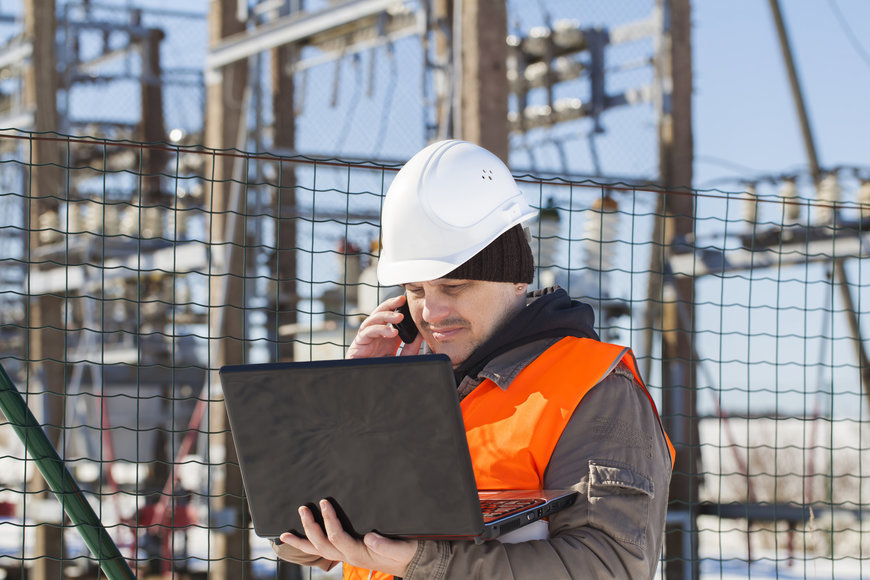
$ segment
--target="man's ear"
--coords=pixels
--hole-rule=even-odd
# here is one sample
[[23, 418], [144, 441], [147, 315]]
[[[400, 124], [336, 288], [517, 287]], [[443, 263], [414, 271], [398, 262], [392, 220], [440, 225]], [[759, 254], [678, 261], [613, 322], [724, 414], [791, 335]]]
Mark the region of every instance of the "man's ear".
[[519, 283], [515, 285], [515, 292], [516, 296], [519, 296], [527, 294], [528, 284], [524, 283]]

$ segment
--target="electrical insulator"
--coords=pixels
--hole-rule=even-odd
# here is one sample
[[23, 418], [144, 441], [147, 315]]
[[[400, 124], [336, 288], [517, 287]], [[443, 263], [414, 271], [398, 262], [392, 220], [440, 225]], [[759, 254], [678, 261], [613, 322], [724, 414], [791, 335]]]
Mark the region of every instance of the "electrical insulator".
[[192, 302], [192, 297], [191, 288], [189, 283], [180, 283], [176, 285], [176, 298], [175, 300], [178, 308], [183, 309]]
[[173, 209], [167, 212], [167, 226], [166, 237], [175, 240], [181, 240], [185, 239], [186, 229], [186, 212], [177, 209]]
[[526, 130], [553, 125], [552, 124], [553, 111], [549, 106], [545, 105], [527, 106], [521, 113], [513, 112], [509, 113], [508, 118], [510, 130], [514, 132], [518, 132], [525, 128]]
[[107, 235], [113, 236], [121, 233], [121, 210], [118, 204], [108, 203], [103, 207], [104, 217], [103, 232]]
[[794, 177], [788, 177], [783, 180], [780, 195], [785, 205], [784, 212], [786, 223], [794, 223], [798, 221], [801, 208], [798, 200], [796, 180]]
[[361, 250], [357, 244], [344, 238], [340, 239], [336, 249], [339, 267], [342, 271], [342, 279], [344, 283], [352, 286], [349, 290], [355, 291], [355, 286], [358, 282], [361, 270], [361, 262], [362, 254]]
[[68, 203], [66, 207], [67, 229], [67, 233], [79, 233], [83, 231], [83, 227], [79, 203]]
[[751, 226], [757, 223], [758, 213], [758, 197], [756, 191], [756, 183], [747, 183], [744, 194], [745, 198], [744, 213], [744, 221]]
[[48, 244], [57, 240], [60, 236], [60, 232], [58, 231], [60, 224], [59, 214], [55, 211], [45, 211], [39, 215], [39, 226], [40, 230], [39, 235], [39, 241], [43, 244]]
[[543, 287], [548, 287], [556, 284], [556, 270], [554, 266], [558, 261], [557, 254], [558, 248], [561, 217], [553, 199], [549, 198], [545, 207], [540, 210], [537, 224], [530, 226], [530, 232], [532, 236], [533, 251], [538, 269], [538, 286]]
[[144, 238], [157, 238], [163, 236], [163, 212], [162, 208], [156, 207], [145, 207], [141, 209], [142, 221], [141, 236]]
[[602, 272], [606, 272], [614, 269], [616, 264], [616, 257], [617, 243], [620, 239], [620, 216], [618, 212], [618, 204], [612, 197], [606, 196], [596, 201], [587, 213], [588, 218], [585, 225], [586, 250], [585, 255], [586, 259], [585, 264], [587, 268]]
[[865, 220], [870, 219], [870, 179], [862, 179], [861, 184], [857, 193], [857, 200], [860, 205], [860, 210], [862, 221]]
[[555, 45], [563, 50], [570, 51], [575, 51], [584, 50], [587, 46], [587, 40], [579, 20], [571, 19], [557, 20], [553, 26], [553, 41]]
[[138, 208], [134, 206], [130, 206], [121, 211], [120, 229], [121, 233], [127, 236], [133, 237], [137, 237], [139, 233], [139, 218], [140, 214]]
[[838, 202], [840, 199], [841, 187], [839, 183], [837, 172], [832, 172], [828, 174], [820, 181], [818, 189], [819, 195], [819, 199], [828, 202]]
[[840, 199], [841, 188], [837, 172], [830, 172], [817, 185], [819, 204], [816, 211], [818, 223], [829, 224], [833, 222], [834, 215], [836, 206]]
[[548, 27], [538, 26], [530, 29], [527, 37], [523, 39], [521, 46], [522, 50], [530, 56], [540, 58], [545, 57], [548, 51], [552, 32]]
[[556, 122], [563, 122], [581, 118], [586, 116], [589, 108], [580, 98], [566, 98], [557, 100], [554, 104], [554, 109]]
[[512, 93], [517, 93], [523, 90], [545, 87], [550, 83], [569, 81], [580, 77], [586, 67], [583, 63], [564, 56], [555, 59], [551, 62], [541, 61], [528, 64], [523, 70], [519, 70], [516, 57], [509, 57], [507, 73], [509, 88]]
[[85, 215], [84, 222], [84, 230], [88, 232], [97, 233], [103, 231], [103, 218], [104, 204], [96, 200], [88, 200], [84, 206], [84, 211]]
[[561, 20], [555, 22], [552, 29], [544, 26], [532, 27], [526, 37], [520, 38], [513, 36], [508, 38], [508, 46], [518, 46], [527, 57], [531, 61], [582, 51], [587, 48], [587, 40], [585, 32], [580, 26], [579, 20]]

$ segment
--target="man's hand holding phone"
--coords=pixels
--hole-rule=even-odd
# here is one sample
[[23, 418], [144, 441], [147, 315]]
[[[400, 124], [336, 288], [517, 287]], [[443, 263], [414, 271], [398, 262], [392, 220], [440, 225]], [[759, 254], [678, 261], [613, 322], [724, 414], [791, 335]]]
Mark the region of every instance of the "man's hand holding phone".
[[[422, 336], [418, 333], [408, 310], [405, 296], [401, 295], [386, 300], [379, 305], [361, 324], [357, 335], [346, 353], [347, 358], [365, 358], [391, 356], [395, 355], [403, 342], [405, 343], [400, 355], [411, 355], [418, 354], [422, 343]], [[406, 327], [400, 331], [398, 327], [403, 321]]]
[[413, 343], [419, 334], [419, 330], [413, 320], [407, 301], [407, 300], [395, 311], [402, 314], [403, 318], [399, 323], [394, 325], [397, 329], [399, 338], [407, 345]]

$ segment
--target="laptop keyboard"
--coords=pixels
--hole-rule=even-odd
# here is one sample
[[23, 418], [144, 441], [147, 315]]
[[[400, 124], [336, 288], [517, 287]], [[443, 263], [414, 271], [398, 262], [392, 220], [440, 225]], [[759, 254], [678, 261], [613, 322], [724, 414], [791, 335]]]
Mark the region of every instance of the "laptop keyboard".
[[531, 498], [527, 499], [482, 499], [480, 503], [483, 516], [485, 521], [490, 521], [498, 519], [514, 513], [522, 511], [530, 507], [544, 503], [540, 498]]

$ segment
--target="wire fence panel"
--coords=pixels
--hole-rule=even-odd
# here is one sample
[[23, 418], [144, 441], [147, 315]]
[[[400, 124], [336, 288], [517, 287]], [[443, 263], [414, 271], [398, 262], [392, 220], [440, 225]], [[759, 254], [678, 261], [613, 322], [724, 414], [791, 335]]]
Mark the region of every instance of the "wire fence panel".
[[[398, 167], [378, 163], [139, 143], [8, 130], [0, 134], [0, 363], [20, 391], [121, 552], [139, 576], [289, 578], [298, 572], [277, 565], [269, 543], [252, 534], [215, 371], [225, 363], [341, 358], [365, 314], [400, 288], [378, 286], [376, 275], [380, 205]], [[540, 216], [530, 225], [538, 285], [560, 284], [575, 298], [592, 303], [601, 338], [633, 347], [678, 452], [691, 458], [677, 475], [688, 485], [672, 490], [667, 536], [689, 546], [690, 561], [663, 553], [658, 575], [673, 579], [676, 562], [689, 577], [863, 577], [864, 546], [869, 545], [863, 515], [868, 496], [867, 412], [866, 309], [870, 288], [866, 264], [867, 208], [853, 201], [817, 202], [813, 196], [744, 195], [712, 191], [662, 192], [655, 188], [517, 175], [519, 185]], [[40, 477], [27, 439], [19, 439], [10, 418], [0, 417], [0, 572], [12, 578], [96, 577], [97, 561]], [[695, 208], [691, 235], [671, 236], [659, 201], [665, 195], [691, 195]], [[692, 397], [690, 416], [672, 406], [673, 392]], [[673, 360], [663, 358], [667, 342], [688, 338]], [[233, 168], [230, 178], [217, 178], [216, 166], [228, 160]]]

